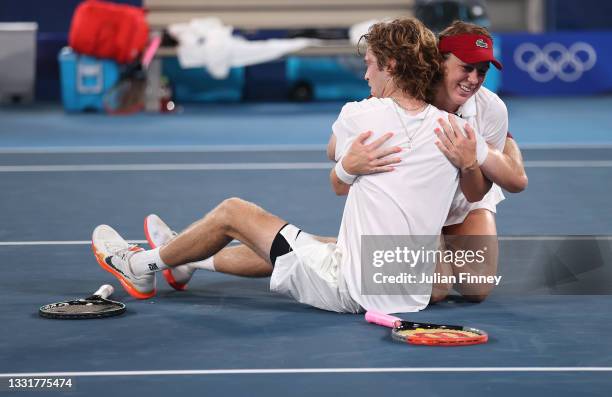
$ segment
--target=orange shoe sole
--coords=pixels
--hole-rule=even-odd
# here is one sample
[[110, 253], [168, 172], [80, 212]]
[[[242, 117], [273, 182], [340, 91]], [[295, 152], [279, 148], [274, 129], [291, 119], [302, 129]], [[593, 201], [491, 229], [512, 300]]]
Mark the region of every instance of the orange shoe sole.
[[124, 278], [121, 274], [107, 264], [106, 263], [104, 254], [97, 251], [92, 240], [92, 249], [98, 263], [102, 268], [110, 273], [116, 277], [119, 281], [123, 287], [132, 297], [143, 300], [148, 299], [156, 295], [156, 289], [155, 289], [149, 293], [142, 293], [137, 290], [127, 281]]
[[[162, 272], [165, 279], [170, 286], [176, 290], [183, 291], [187, 289], [187, 284], [182, 284], [177, 282], [173, 276], [170, 269], [166, 269]], [[149, 218], [145, 217], [144, 224], [144, 230], [145, 236], [150, 247], [153, 249], [157, 248], [156, 244], [153, 241], [148, 231], [148, 219]]]

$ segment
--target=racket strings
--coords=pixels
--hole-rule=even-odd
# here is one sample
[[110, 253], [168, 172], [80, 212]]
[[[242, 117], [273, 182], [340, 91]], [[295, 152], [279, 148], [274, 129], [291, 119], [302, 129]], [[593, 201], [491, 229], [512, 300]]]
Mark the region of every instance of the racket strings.
[[411, 344], [432, 345], [468, 345], [484, 343], [488, 340], [487, 334], [481, 331], [475, 329], [469, 328], [458, 329], [454, 327], [447, 327], [442, 326], [438, 327], [416, 328], [396, 328], [393, 333], [394, 338]]
[[87, 303], [80, 303], [76, 304], [66, 305], [56, 307], [51, 309], [50, 311], [56, 313], [75, 314], [92, 313], [96, 313], [105, 312], [114, 307], [114, 305], [110, 304], [101, 303], [97, 304]]
[[479, 338], [482, 336], [479, 334], [474, 332], [462, 330], [452, 330], [444, 328], [431, 328], [427, 329], [403, 330], [398, 331], [399, 334], [405, 336], [411, 336], [429, 338]]
[[146, 85], [146, 79], [137, 76], [128, 78], [122, 81], [115, 87], [110, 90], [104, 97], [104, 102], [105, 110], [110, 114], [129, 114], [137, 112], [144, 108]]

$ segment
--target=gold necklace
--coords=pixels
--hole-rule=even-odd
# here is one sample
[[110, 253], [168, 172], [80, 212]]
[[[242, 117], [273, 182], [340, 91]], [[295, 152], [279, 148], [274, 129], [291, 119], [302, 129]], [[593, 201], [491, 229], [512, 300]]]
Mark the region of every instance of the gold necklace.
[[398, 108], [402, 108], [403, 110], [410, 111], [415, 111], [426, 107], [427, 105], [426, 103], [414, 109], [406, 109], [401, 106], [398, 102], [396, 98], [392, 97], [391, 98], [395, 106], [394, 107], [396, 113], [404, 130], [405, 134], [407, 138], [407, 149], [410, 150], [412, 149], [413, 140], [418, 130], [417, 128], [412, 134], [409, 134], [408, 129], [398, 109]]
[[427, 103], [423, 103], [423, 104], [418, 106], [414, 108], [406, 108], [400, 104], [399, 100], [395, 97], [390, 97], [395, 104], [399, 107], [408, 112], [417, 111], [422, 109], [426, 107], [427, 105]]

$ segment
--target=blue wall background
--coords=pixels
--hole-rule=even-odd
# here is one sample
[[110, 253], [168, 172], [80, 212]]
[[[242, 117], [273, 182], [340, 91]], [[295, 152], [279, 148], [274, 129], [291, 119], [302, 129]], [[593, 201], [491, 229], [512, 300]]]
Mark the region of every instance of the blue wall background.
[[[72, 15], [76, 6], [84, 0], [0, 0], [0, 22], [32, 21], [37, 22], [39, 27], [38, 36], [36, 98], [40, 100], [60, 100], [59, 70], [57, 59], [57, 55], [62, 47], [66, 45], [68, 32]], [[612, 1], [596, 0], [546, 0], [546, 29], [551, 32], [564, 31], [612, 30]], [[266, 71], [275, 65], [262, 65], [248, 72], [245, 92], [247, 97], [256, 96], [255, 91], [259, 90], [260, 80], [268, 84], [268, 80], [259, 77], [266, 77]], [[113, 0], [118, 3], [142, 6], [142, 0]], [[275, 70], [274, 75], [283, 75], [279, 71]], [[510, 58], [503, 61], [509, 62]]]
[[546, 26], [549, 31], [568, 30], [608, 30], [612, 29], [612, 1], [606, 0], [548, 0], [546, 17], [547, 21]]
[[[75, 7], [84, 0], [0, 0], [0, 22], [38, 22], [36, 74], [36, 82], [35, 95], [38, 100], [51, 100], [55, 101], [60, 99], [59, 70], [57, 56], [62, 47], [67, 46], [67, 34]], [[113, 2], [141, 6], [143, 0], [116, 0]]]
[[[37, 22], [39, 26], [39, 32], [47, 33], [50, 32], [67, 32], [69, 28], [72, 15], [77, 5], [84, 0], [0, 0], [0, 22], [13, 22], [18, 21]], [[113, 0], [117, 3], [131, 4], [140, 6], [143, 0]]]

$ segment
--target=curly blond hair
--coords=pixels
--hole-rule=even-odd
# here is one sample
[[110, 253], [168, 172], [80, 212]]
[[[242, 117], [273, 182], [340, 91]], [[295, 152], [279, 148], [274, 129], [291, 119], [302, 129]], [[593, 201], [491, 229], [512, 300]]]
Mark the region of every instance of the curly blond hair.
[[433, 87], [435, 80], [440, 74], [442, 59], [439, 52], [435, 35], [417, 19], [408, 17], [395, 19], [389, 22], [383, 22], [373, 25], [363, 37], [367, 46], [376, 58], [379, 71], [391, 64], [391, 60], [395, 60], [395, 67], [389, 72], [396, 85], [405, 93], [417, 99], [429, 102], [433, 99]]

